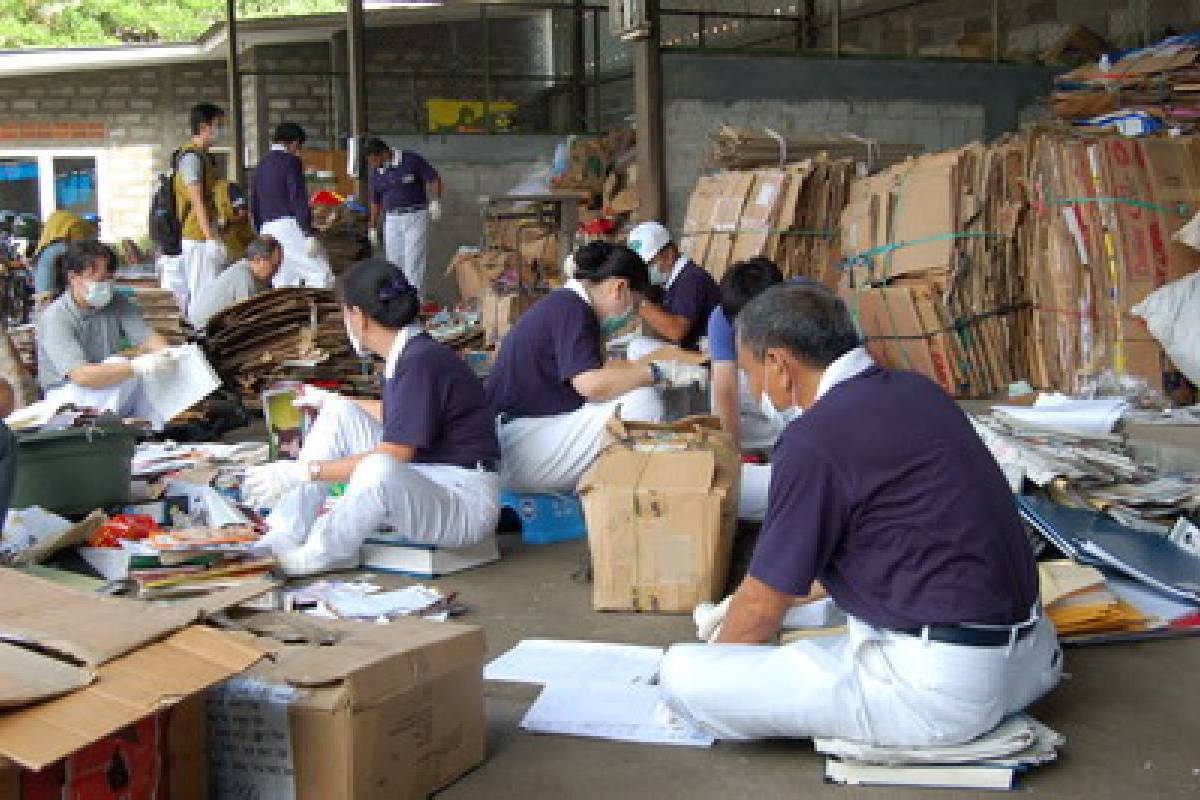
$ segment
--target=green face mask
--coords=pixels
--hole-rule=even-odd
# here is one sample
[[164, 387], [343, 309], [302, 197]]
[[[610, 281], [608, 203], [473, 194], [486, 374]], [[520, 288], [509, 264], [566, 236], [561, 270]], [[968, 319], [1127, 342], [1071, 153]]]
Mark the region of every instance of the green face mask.
[[609, 337], [626, 327], [634, 317], [636, 310], [632, 307], [622, 315], [608, 318], [601, 322], [601, 332], [604, 337]]

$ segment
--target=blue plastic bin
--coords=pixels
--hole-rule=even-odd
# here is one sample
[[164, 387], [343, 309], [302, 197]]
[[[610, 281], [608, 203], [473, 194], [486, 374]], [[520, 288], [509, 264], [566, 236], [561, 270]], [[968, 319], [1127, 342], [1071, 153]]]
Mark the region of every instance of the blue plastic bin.
[[523, 543], [529, 544], [546, 544], [585, 538], [587, 533], [582, 504], [578, 496], [571, 494], [530, 494], [502, 491], [501, 496], [501, 507], [511, 512], [519, 521]]

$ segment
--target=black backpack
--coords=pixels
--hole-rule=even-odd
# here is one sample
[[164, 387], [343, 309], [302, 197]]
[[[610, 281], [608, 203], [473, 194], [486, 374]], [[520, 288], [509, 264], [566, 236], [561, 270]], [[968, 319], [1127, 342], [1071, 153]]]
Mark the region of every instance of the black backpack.
[[179, 159], [185, 150], [178, 150], [171, 154], [171, 167], [169, 172], [161, 174], [156, 178], [151, 198], [148, 225], [150, 239], [164, 256], [178, 256], [182, 254], [182, 223], [176, 203], [175, 178]]

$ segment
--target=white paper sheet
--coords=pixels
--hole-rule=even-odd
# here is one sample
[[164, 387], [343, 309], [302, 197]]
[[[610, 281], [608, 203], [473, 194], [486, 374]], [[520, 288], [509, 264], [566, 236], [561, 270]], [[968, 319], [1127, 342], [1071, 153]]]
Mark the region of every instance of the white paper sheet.
[[441, 601], [443, 597], [439, 591], [424, 586], [416, 585], [397, 591], [366, 594], [350, 589], [335, 589], [326, 593], [323, 599], [333, 613], [342, 618], [375, 619], [415, 614]]
[[143, 380], [143, 389], [150, 421], [157, 427], [201, 401], [220, 386], [220, 379], [196, 344], [187, 344], [170, 348], [175, 355], [172, 367]]
[[547, 685], [521, 722], [521, 728], [534, 732], [588, 737], [640, 743], [701, 747], [711, 746], [716, 739], [690, 727], [667, 722], [659, 707], [659, 691], [657, 686], [608, 683], [562, 683]]
[[521, 641], [517, 646], [485, 665], [484, 676], [486, 680], [544, 684], [558, 683], [607, 682], [626, 688], [631, 684], [649, 684], [657, 674], [664, 652], [662, 648], [580, 641], [531, 639]]
[[295, 772], [290, 738], [289, 705], [296, 696], [296, 689], [243, 678], [230, 680], [210, 690], [207, 695], [210, 766], [213, 797], [253, 800], [289, 800], [295, 797]]
[[1091, 400], [1078, 400], [1056, 396], [1041, 396], [1033, 407], [1001, 405], [993, 406], [993, 410], [1023, 422], [1089, 435], [1109, 434], [1130, 405], [1124, 398], [1103, 398]]

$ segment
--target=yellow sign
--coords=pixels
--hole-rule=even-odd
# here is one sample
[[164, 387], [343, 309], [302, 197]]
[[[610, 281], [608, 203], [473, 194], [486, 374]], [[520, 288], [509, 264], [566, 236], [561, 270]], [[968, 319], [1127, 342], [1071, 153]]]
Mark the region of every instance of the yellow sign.
[[430, 99], [426, 101], [429, 132], [434, 133], [483, 133], [489, 130], [488, 122], [490, 117], [491, 130], [503, 133], [516, 131], [517, 104], [509, 101], [493, 101], [489, 103], [474, 100]]

